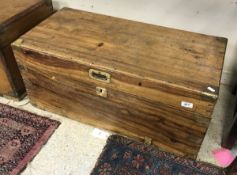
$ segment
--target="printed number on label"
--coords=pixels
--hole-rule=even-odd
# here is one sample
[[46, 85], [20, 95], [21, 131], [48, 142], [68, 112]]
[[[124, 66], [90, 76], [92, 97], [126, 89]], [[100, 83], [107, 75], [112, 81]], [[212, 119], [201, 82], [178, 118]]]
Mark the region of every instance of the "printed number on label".
[[95, 128], [92, 133], [93, 136], [101, 139], [106, 140], [109, 136], [110, 134], [108, 132], [101, 130], [97, 128]]
[[193, 103], [182, 101], [181, 104], [182, 107], [188, 108], [192, 109], [193, 107]]

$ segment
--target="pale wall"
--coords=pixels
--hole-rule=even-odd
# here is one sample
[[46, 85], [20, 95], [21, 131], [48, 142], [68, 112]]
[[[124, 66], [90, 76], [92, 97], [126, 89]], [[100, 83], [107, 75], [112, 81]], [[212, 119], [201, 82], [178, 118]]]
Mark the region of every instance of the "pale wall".
[[224, 72], [222, 78], [222, 83], [229, 83], [233, 79], [237, 79], [237, 75], [234, 78], [234, 74], [237, 74], [237, 0], [53, 0], [55, 8], [69, 7], [114, 16], [143, 22], [165, 26], [207, 34], [225, 37], [229, 39], [224, 68]]

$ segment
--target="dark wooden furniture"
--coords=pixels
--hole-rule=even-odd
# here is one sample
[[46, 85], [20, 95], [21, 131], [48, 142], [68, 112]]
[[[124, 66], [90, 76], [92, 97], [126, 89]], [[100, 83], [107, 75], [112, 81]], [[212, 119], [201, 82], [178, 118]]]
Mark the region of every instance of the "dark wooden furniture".
[[14, 51], [24, 79], [31, 103], [39, 107], [68, 117], [86, 123], [126, 135], [138, 138], [152, 138], [153, 143], [163, 149], [174, 153], [191, 157], [196, 157], [210, 121], [214, 106], [218, 97], [219, 85], [226, 47], [227, 39], [151, 25], [132, 21], [65, 8], [56, 13], [22, 37], [14, 45]]
[[51, 0], [0, 0], [0, 6], [1, 10], [0, 11], [0, 95], [11, 97], [20, 98], [25, 95], [25, 89], [22, 78], [18, 69], [10, 44], [21, 35], [33, 27], [47, 17], [53, 12], [52, 4]]
[[[232, 149], [235, 144], [237, 144], [237, 101], [236, 103], [236, 108], [235, 110], [233, 122], [231, 127], [229, 131], [225, 136], [223, 139], [222, 146], [225, 148]], [[233, 91], [234, 94], [237, 95], [236, 88], [237, 90], [237, 84]]]
[[232, 125], [230, 130], [226, 137], [224, 139], [222, 145], [224, 148], [232, 149], [237, 140], [237, 114], [236, 114], [234, 119], [233, 121], [233, 125]]
[[229, 166], [226, 170], [225, 169], [226, 175], [237, 175], [237, 159], [235, 159], [235, 161], [231, 164], [230, 168]]

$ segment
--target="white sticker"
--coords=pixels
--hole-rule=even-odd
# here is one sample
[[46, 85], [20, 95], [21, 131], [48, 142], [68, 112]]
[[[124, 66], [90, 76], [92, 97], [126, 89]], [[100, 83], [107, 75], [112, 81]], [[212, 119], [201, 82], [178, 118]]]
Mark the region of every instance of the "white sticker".
[[95, 128], [92, 133], [93, 136], [104, 140], [108, 140], [107, 139], [110, 135], [108, 132], [101, 130], [97, 128]]
[[207, 89], [212, 92], [215, 92], [215, 89], [211, 88], [213, 87], [208, 87]]
[[193, 107], [193, 103], [182, 101], [181, 104], [182, 107], [188, 108], [192, 109]]

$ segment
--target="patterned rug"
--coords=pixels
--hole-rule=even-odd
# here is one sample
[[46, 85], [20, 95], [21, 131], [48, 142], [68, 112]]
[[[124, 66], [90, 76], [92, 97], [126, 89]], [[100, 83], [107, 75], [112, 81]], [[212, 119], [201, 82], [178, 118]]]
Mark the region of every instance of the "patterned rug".
[[59, 125], [59, 122], [30, 113], [11, 107], [6, 105], [0, 104], [0, 175], [16, 175], [20, 173], [27, 164], [28, 162], [32, 160], [35, 155], [39, 152], [43, 144], [45, 144], [54, 131]]
[[131, 140], [127, 138], [115, 135], [110, 136], [105, 147], [97, 162], [95, 167], [90, 175], [221, 175], [225, 174], [219, 169], [208, 164], [203, 163], [180, 157], [176, 156], [172, 154], [160, 151], [156, 148], [152, 146], [146, 146], [145, 144]]

